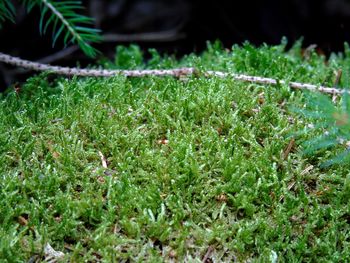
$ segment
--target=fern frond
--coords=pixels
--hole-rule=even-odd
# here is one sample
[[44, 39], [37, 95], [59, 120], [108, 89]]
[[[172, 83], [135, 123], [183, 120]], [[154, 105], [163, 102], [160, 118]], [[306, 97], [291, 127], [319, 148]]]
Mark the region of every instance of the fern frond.
[[314, 128], [311, 130], [320, 130], [322, 134], [303, 143], [305, 154], [311, 154], [320, 150], [326, 150], [338, 146], [346, 146], [346, 150], [340, 154], [320, 165], [324, 167], [334, 164], [338, 164], [350, 158], [350, 148], [348, 148], [348, 143], [350, 139], [350, 97], [346, 92], [342, 96], [340, 105], [338, 106], [333, 103], [329, 97], [322, 94], [306, 94], [306, 109], [297, 109], [296, 112], [302, 115], [314, 123]]
[[347, 161], [349, 161], [350, 151], [350, 149], [346, 149], [346, 150], [337, 155], [333, 158], [332, 158], [321, 164], [321, 168], [325, 168], [335, 164], [341, 164]]
[[330, 135], [327, 133], [325, 134], [309, 140], [304, 143], [303, 142], [304, 149], [305, 147], [304, 153], [308, 155], [313, 153], [319, 150], [326, 149], [327, 149], [336, 145], [339, 144], [339, 141], [334, 134]]
[[51, 25], [52, 29], [53, 47], [61, 36], [65, 45], [72, 43], [76, 43], [87, 56], [95, 57], [98, 51], [89, 43], [101, 42], [101, 38], [99, 34], [99, 30], [92, 28], [93, 19], [78, 13], [83, 7], [81, 1], [73, 1], [65, 0], [67, 1], [49, 0], [22, 0], [28, 11], [30, 11], [36, 5], [41, 8], [41, 15], [39, 27], [42, 34], [46, 33], [47, 30]]
[[12, 22], [14, 22], [14, 20], [15, 10], [13, 5], [11, 1], [9, 0], [4, 0], [0, 1], [0, 29], [2, 28], [2, 24], [6, 21], [8, 20]]

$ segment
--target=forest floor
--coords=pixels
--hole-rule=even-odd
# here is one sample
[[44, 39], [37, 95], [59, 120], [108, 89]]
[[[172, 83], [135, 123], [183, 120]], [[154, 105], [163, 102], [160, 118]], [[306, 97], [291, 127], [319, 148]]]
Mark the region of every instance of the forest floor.
[[[287, 85], [273, 86], [241, 82], [230, 79], [191, 77], [184, 78], [162, 77], [128, 78], [121, 76], [110, 78], [52, 78], [46, 73], [27, 79], [20, 90], [10, 90], [0, 96], [0, 258], [8, 262], [55, 260], [60, 257], [71, 262], [163, 262], [276, 262], [327, 261], [340, 262], [350, 258], [350, 180], [348, 164], [321, 168], [320, 163], [331, 156], [332, 151], [320, 151], [311, 155], [304, 155], [302, 143], [314, 136], [316, 132], [295, 136], [308, 125], [308, 121], [291, 109], [305, 105], [304, 92], [290, 89]], [[298, 44], [286, 52], [283, 45], [256, 48], [248, 44], [224, 51], [216, 44], [212, 44], [201, 56], [189, 55], [178, 61], [171, 56], [161, 57], [153, 51], [146, 65], [138, 48], [121, 48], [115, 61], [101, 63], [108, 68], [171, 68], [181, 66], [192, 66], [205, 70], [217, 70], [332, 86], [336, 77], [334, 72], [342, 67], [344, 73], [340, 86], [349, 86], [350, 52], [331, 56], [328, 61], [311, 51], [302, 52]]]

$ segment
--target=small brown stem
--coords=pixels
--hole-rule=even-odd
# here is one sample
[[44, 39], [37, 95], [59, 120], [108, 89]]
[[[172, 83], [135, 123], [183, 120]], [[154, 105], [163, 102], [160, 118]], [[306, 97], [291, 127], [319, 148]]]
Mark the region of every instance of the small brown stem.
[[206, 263], [207, 261], [210, 257], [214, 249], [215, 248], [211, 245], [210, 245], [207, 250], [207, 251], [202, 260], [203, 263]]

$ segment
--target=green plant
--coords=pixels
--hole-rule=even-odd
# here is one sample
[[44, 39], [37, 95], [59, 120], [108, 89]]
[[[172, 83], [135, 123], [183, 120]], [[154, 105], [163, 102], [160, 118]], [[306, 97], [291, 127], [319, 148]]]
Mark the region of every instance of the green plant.
[[[333, 93], [333, 97], [316, 92], [304, 92], [304, 105], [292, 105], [291, 110], [306, 118], [307, 122], [301, 130], [295, 135], [304, 135], [301, 137], [303, 152], [308, 158], [315, 157], [322, 160], [320, 162], [320, 167], [323, 168], [338, 164], [346, 164], [350, 159], [350, 105], [349, 80], [350, 50], [349, 45], [345, 42], [344, 49], [344, 54], [331, 54], [327, 62], [321, 66], [329, 69], [324, 72], [324, 80], [318, 80], [322, 83], [332, 82], [332, 84], [337, 83], [345, 92], [338, 97]], [[312, 50], [310, 54], [310, 58], [308, 62], [316, 69], [321, 65], [313, 62], [319, 56]], [[341, 78], [334, 74], [336, 71], [337, 75], [340, 69], [343, 73]], [[307, 135], [308, 139], [304, 136]]]
[[[94, 57], [98, 51], [89, 43], [95, 43], [101, 40], [98, 29], [92, 28], [93, 19], [84, 15], [76, 13], [83, 8], [81, 1], [73, 1], [67, 0], [63, 1], [53, 0], [19, 0], [26, 8], [28, 13], [35, 7], [40, 8], [41, 17], [39, 26], [41, 34], [45, 34], [50, 26], [52, 29], [53, 46], [59, 38], [63, 38], [64, 45], [71, 43], [76, 43], [87, 56]], [[15, 15], [16, 11], [11, 0], [2, 0], [0, 3], [0, 29], [1, 29], [5, 21], [15, 22]]]
[[[318, 151], [326, 150], [332, 147], [339, 146], [344, 150], [333, 158], [323, 163], [322, 166], [327, 166], [338, 163], [341, 163], [350, 158], [350, 147], [348, 141], [350, 141], [350, 122], [349, 118], [350, 114], [350, 100], [348, 95], [343, 95], [341, 107], [336, 106], [329, 97], [322, 94], [306, 94], [306, 108], [301, 110], [296, 110], [314, 123], [310, 126], [305, 128], [304, 134], [314, 130], [322, 131], [316, 137], [303, 143], [306, 154], [313, 154]], [[53, 44], [54, 46], [59, 37], [63, 37], [64, 44], [73, 43], [77, 43], [84, 53], [93, 58], [96, 54], [97, 50], [90, 45], [91, 42], [98, 42], [100, 39], [99, 30], [90, 27], [93, 21], [91, 18], [78, 14], [76, 11], [83, 8], [80, 1], [34, 0], [21, 0], [19, 1], [26, 6], [28, 13], [36, 6], [40, 8], [41, 16], [39, 26], [41, 34], [45, 34], [49, 26], [52, 26]], [[244, 43], [242, 51], [235, 58], [235, 65], [242, 64], [242, 67], [232, 66], [232, 59], [221, 61], [226, 64], [225, 67], [231, 66], [236, 71], [252, 72], [261, 76], [265, 72], [260, 72], [257, 63], [276, 63], [275, 71], [269, 72], [279, 77], [281, 72], [279, 67], [283, 67], [288, 63], [290, 59], [295, 60], [297, 56], [291, 57], [286, 57], [282, 56], [271, 58], [271, 53], [265, 51], [271, 48], [264, 46], [257, 50], [248, 43]], [[121, 47], [118, 48], [118, 56], [115, 61], [116, 66], [120, 69], [122, 63], [125, 69], [135, 68], [136, 65], [142, 64], [142, 54], [137, 46], [132, 46], [128, 49]], [[11, 0], [3, 0], [0, 4], [0, 30], [6, 20], [15, 22], [15, 9]], [[292, 79], [294, 74], [302, 72], [308, 73], [304, 65], [302, 64], [292, 68], [287, 79]], [[209, 45], [208, 54], [211, 55], [221, 48], [219, 42], [213, 45]], [[331, 70], [327, 70], [326, 78], [318, 80], [323, 83], [332, 76]], [[300, 53], [298, 48], [301, 44], [300, 40], [291, 51], [290, 53], [296, 55], [295, 50]], [[279, 47], [275, 47], [276, 51], [280, 52], [284, 50], [286, 43], [285, 40]], [[307, 67], [313, 66], [312, 56], [316, 55], [312, 50]], [[345, 52], [349, 58], [349, 48], [346, 44]], [[134, 56], [132, 60], [128, 60], [129, 55]], [[223, 65], [217, 64], [213, 68]], [[207, 56], [204, 52], [203, 59]], [[349, 74], [346, 70], [345, 74]]]
[[[279, 262], [346, 262], [350, 256], [349, 237], [350, 232], [349, 213], [350, 178], [347, 167], [339, 166], [321, 170], [299, 151], [291, 150], [285, 158], [280, 156], [290, 141], [285, 135], [297, 133], [306, 123], [301, 115], [293, 116], [286, 106], [290, 104], [300, 108], [305, 102], [305, 94], [292, 90], [287, 92], [288, 86], [275, 87], [267, 85], [242, 83], [231, 78], [161, 78], [153, 76], [129, 78], [119, 75], [112, 78], [59, 78], [53, 81], [44, 73], [28, 80], [16, 94], [13, 90], [0, 95], [0, 262], [21, 262], [47, 260], [42, 252], [48, 242], [56, 251], [65, 253], [64, 260], [72, 262], [96, 261], [111, 262], [125, 261], [138, 262], [198, 262], [208, 258], [215, 262], [271, 262], [275, 260]], [[322, 83], [325, 75], [350, 63], [349, 57], [335, 57], [333, 62], [325, 65], [322, 57], [313, 56], [307, 61], [300, 56], [300, 48], [285, 52], [281, 46], [254, 48], [248, 45], [234, 48], [234, 52], [226, 52], [214, 46], [200, 56], [190, 55], [178, 61], [172, 57], [163, 58], [153, 51], [151, 63], [139, 65], [139, 51], [133, 47], [127, 49], [117, 64], [121, 69], [133, 64], [141, 68], [192, 66], [206, 70], [213, 68], [223, 71], [254, 72], [261, 75]], [[300, 142], [318, 134], [314, 131], [300, 136]], [[322, 153], [318, 157], [322, 163], [328, 155]], [[324, 84], [330, 85], [332, 80], [327, 80]]]
[[350, 106], [350, 98], [348, 93], [344, 93], [341, 98], [340, 105], [335, 104], [330, 97], [322, 94], [310, 93], [305, 93], [306, 103], [304, 109], [296, 109], [296, 111], [311, 121], [301, 133], [311, 133], [317, 134], [314, 138], [307, 140], [303, 143], [304, 153], [309, 155], [332, 148], [336, 149], [337, 153], [334, 157], [322, 163], [320, 167], [326, 167], [335, 164], [344, 163], [345, 161], [349, 161], [350, 155]]

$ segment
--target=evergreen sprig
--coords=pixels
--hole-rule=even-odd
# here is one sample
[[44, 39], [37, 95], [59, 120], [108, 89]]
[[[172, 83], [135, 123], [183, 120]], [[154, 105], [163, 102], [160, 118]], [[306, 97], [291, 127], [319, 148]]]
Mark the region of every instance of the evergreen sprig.
[[339, 105], [333, 103], [330, 97], [323, 94], [306, 93], [306, 105], [304, 109], [297, 109], [295, 110], [312, 122], [308, 125], [302, 133], [318, 132], [318, 136], [303, 143], [304, 152], [308, 155], [313, 154], [318, 151], [326, 150], [332, 148], [336, 148], [340, 151], [334, 157], [322, 163], [320, 167], [326, 167], [335, 164], [343, 163], [350, 160], [350, 96], [348, 93], [344, 93], [341, 98]]
[[[87, 56], [95, 57], [98, 51], [89, 43], [95, 43], [101, 40], [99, 33], [100, 31], [92, 27], [93, 23], [93, 19], [78, 13], [83, 7], [81, 1], [73, 1], [67, 0], [63, 1], [53, 0], [21, 0], [29, 13], [34, 7], [39, 7], [41, 15], [39, 27], [42, 34], [46, 33], [48, 28], [51, 26], [52, 30], [53, 46], [61, 36], [65, 45], [72, 43], [76, 43]], [[0, 28], [5, 21], [8, 20], [14, 22], [15, 10], [11, 1], [9, 0], [3, 0], [0, 4]]]
[[4, 0], [0, 1], [0, 29], [1, 29], [3, 24], [6, 20], [10, 20], [11, 22], [15, 22], [14, 21], [15, 10], [13, 5], [11, 1], [9, 0]]

